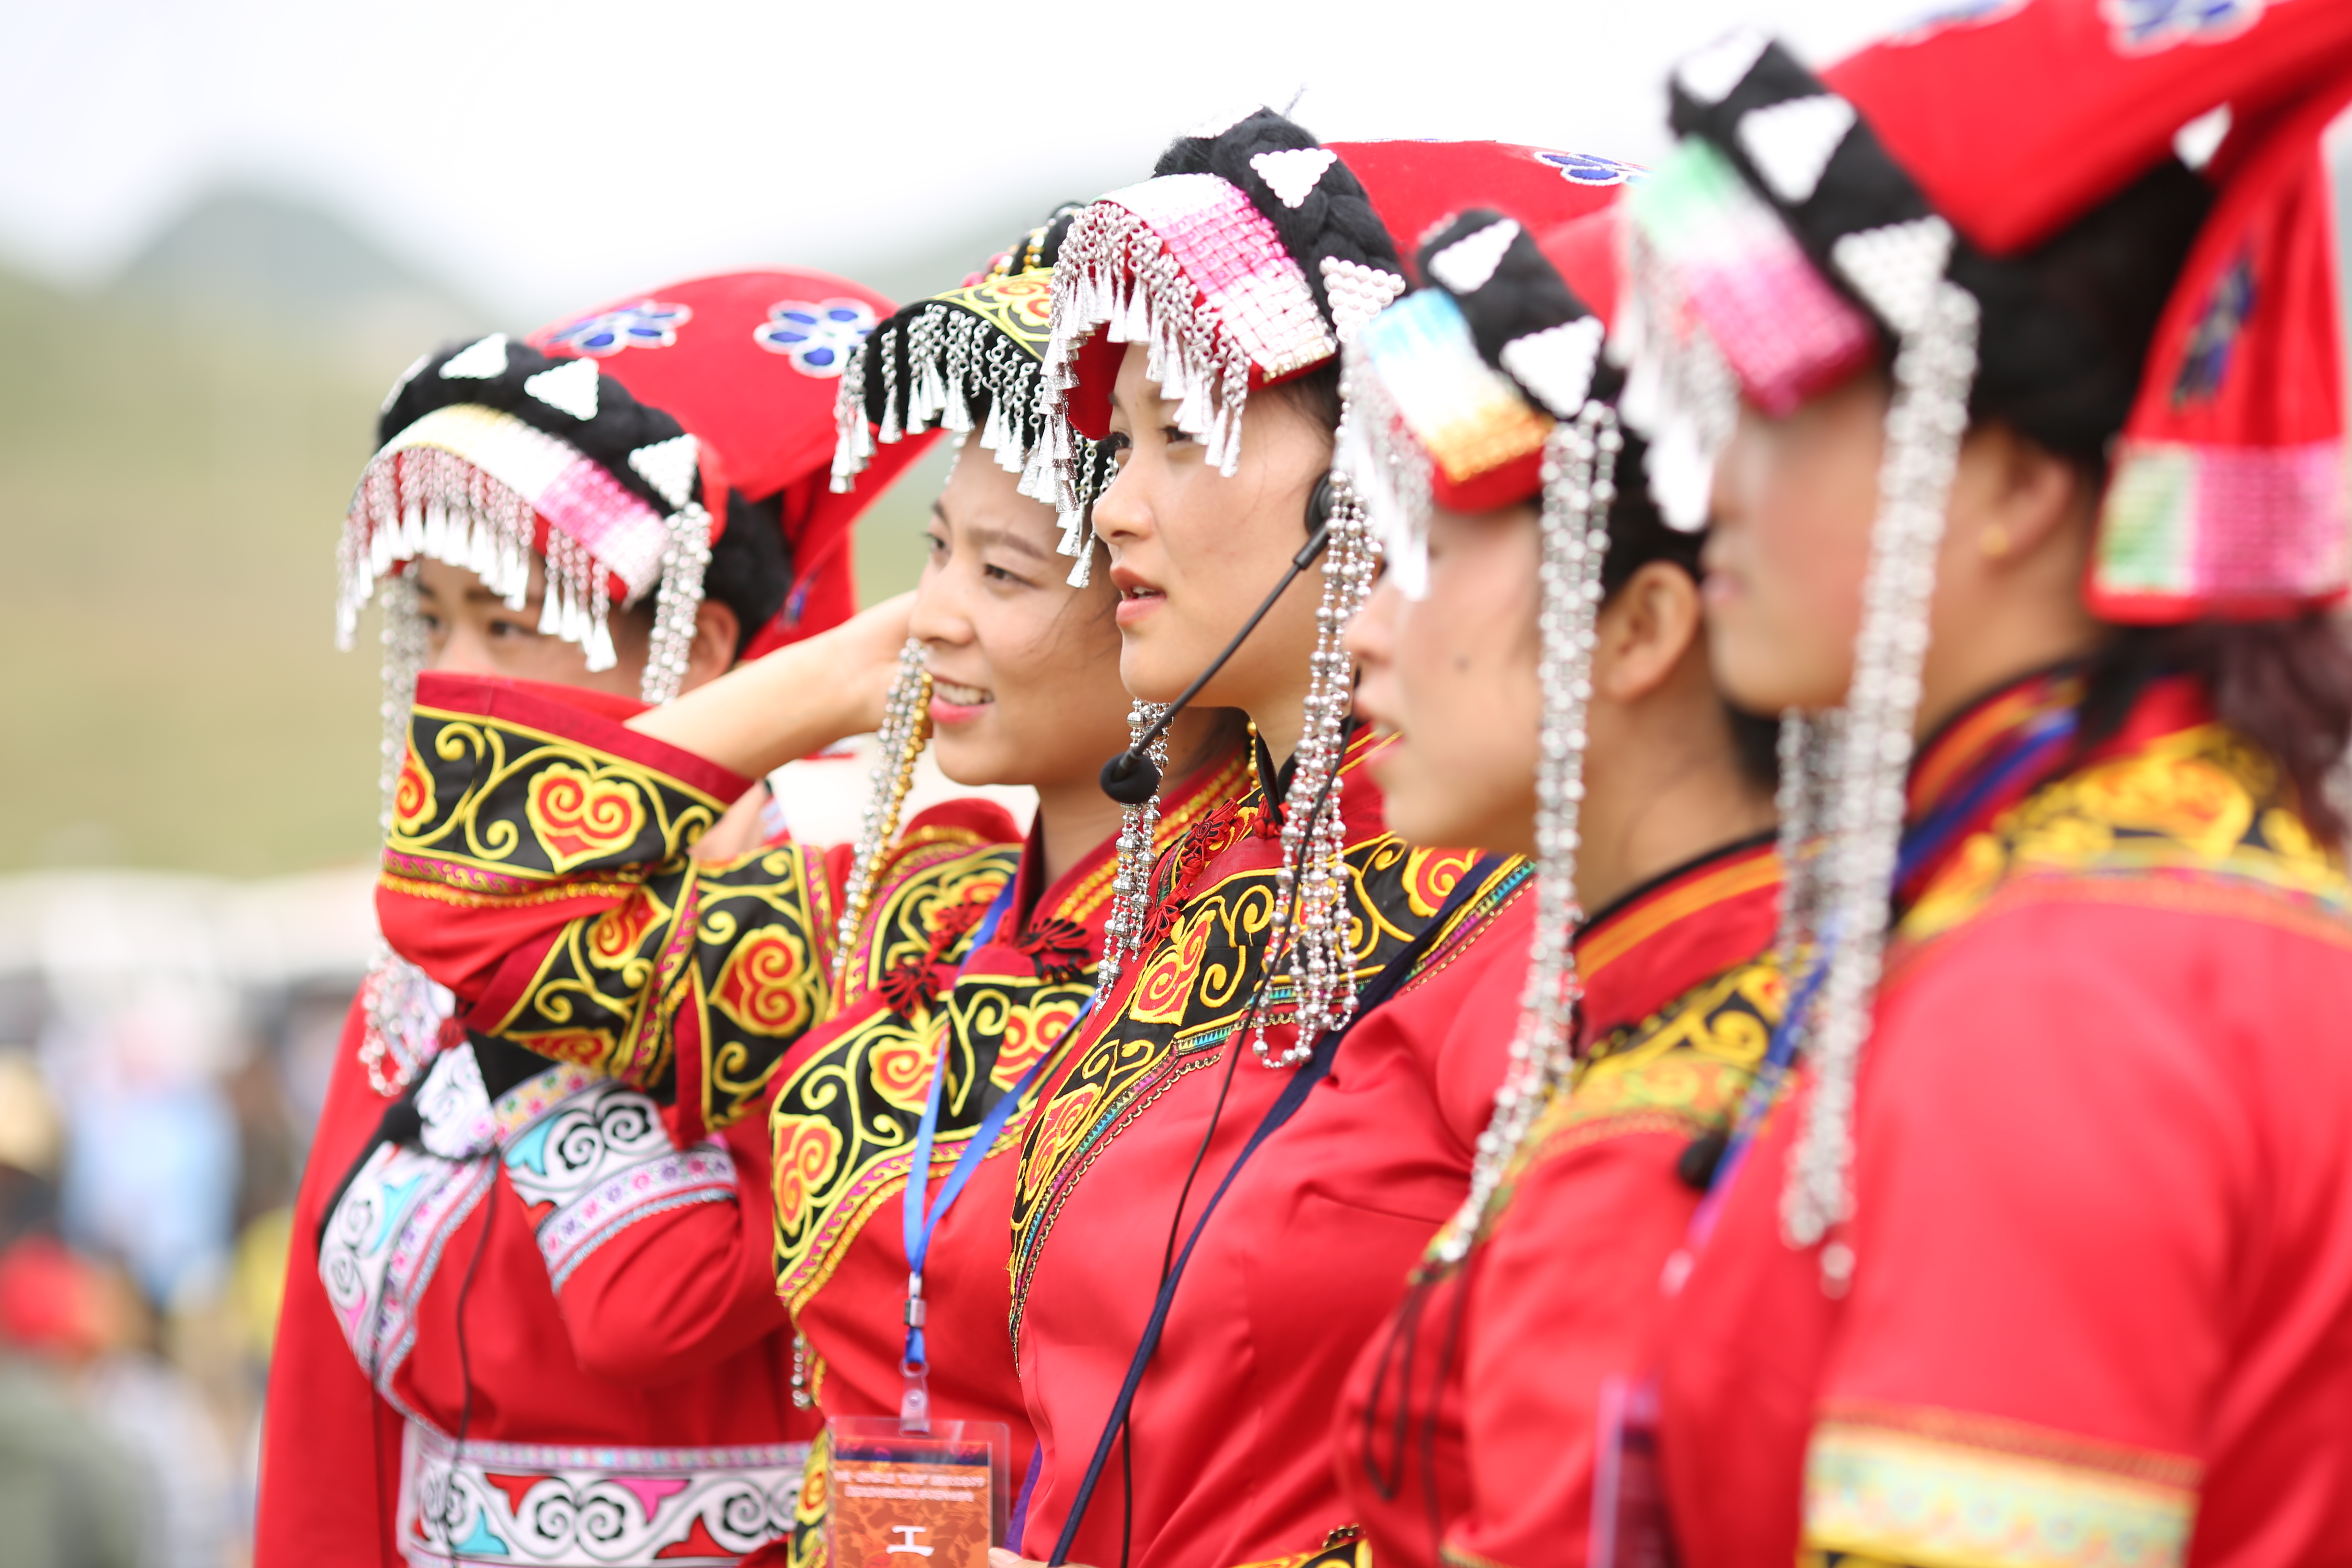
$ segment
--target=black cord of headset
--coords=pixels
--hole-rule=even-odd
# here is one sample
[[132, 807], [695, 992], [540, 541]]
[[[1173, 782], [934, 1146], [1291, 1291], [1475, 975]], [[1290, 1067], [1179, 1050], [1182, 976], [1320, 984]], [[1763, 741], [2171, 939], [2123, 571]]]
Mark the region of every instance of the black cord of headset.
[[[1328, 470], [1311, 489], [1304, 517], [1308, 537], [1282, 579], [1216, 658], [1140, 737], [1103, 766], [1102, 787], [1113, 799], [1139, 805], [1160, 786], [1160, 774], [1145, 755], [1150, 741], [1160, 736], [1239, 649], [1298, 575], [1319, 556], [1328, 542], [1336, 494]], [[1270, 956], [1232, 1054], [1204, 1136], [1193, 1157], [1171, 1219], [1159, 1281], [1163, 1287], [1171, 1266], [1184, 1207], [1221, 1119], [1239, 1057], [1241, 1037], [1255, 1029], [1275, 967], [1287, 953]], [[1121, 1418], [1119, 1437], [1122, 1503], [1120, 1568], [1130, 1568], [1132, 1516], [1132, 1410]], [[1339, 770], [1325, 778], [1310, 808], [1309, 828], [1322, 809]], [[1297, 878], [1312, 832], [1301, 840], [1300, 863], [1291, 868], [1293, 879]]]
[[[1293, 950], [1287, 943], [1282, 952], [1271, 954], [1254, 991], [1250, 1009], [1233, 1037], [1224, 1072], [1207, 1127], [1192, 1158], [1171, 1218], [1158, 1284], [1164, 1285], [1174, 1260], [1175, 1247], [1186, 1205], [1218, 1127], [1246, 1042], [1263, 1013], [1274, 973]], [[1132, 1407], [1121, 1422], [1122, 1517], [1120, 1568], [1130, 1568], [1132, 1507]], [[1312, 840], [1314, 825], [1328, 801], [1339, 770], [1335, 766], [1324, 779], [1309, 808], [1308, 825], [1290, 869], [1294, 881], [1300, 874]]]

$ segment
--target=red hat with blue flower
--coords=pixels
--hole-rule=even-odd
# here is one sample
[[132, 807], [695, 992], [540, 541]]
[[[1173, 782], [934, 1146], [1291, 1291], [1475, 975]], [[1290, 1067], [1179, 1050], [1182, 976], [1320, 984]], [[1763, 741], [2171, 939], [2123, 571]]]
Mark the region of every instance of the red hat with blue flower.
[[1661, 501], [1685, 514], [1704, 504], [1705, 475], [1740, 398], [1779, 414], [1919, 334], [1946, 282], [1967, 293], [1979, 317], [1970, 393], [1999, 406], [2063, 360], [2091, 367], [2114, 355], [2088, 312], [2040, 287], [2020, 262], [2076, 220], [2182, 153], [2216, 193], [2147, 352], [2113, 374], [2118, 422], [2085, 598], [2103, 619], [2146, 623], [2278, 616], [2339, 600], [2352, 583], [2352, 552], [2332, 195], [2321, 138], [2352, 93], [2352, 5], [2168, 0], [2006, 0], [1961, 7], [1873, 46], [1817, 76], [1760, 34], [1743, 31], [1682, 62], [1672, 83], [1672, 119], [1684, 144], [1631, 202], [1634, 309], [1622, 339], [1635, 373], [1628, 416], [1654, 426]]
[[[543, 559], [547, 584], [541, 629], [583, 645], [593, 670], [614, 663], [608, 609], [654, 601], [657, 614], [642, 694], [652, 702], [667, 699], [682, 676], [711, 554], [751, 545], [782, 556], [774, 598], [743, 631], [746, 658], [837, 624], [856, 609], [848, 532], [856, 516], [885, 486], [838, 497], [826, 485], [834, 441], [833, 405], [842, 372], [865, 335], [894, 308], [884, 296], [839, 277], [802, 269], [758, 269], [686, 280], [561, 320], [520, 340], [496, 333], [420, 359], [386, 397], [378, 449], [355, 489], [342, 546], [341, 634], [346, 646], [379, 580], [425, 556], [470, 569], [520, 609], [527, 593], [531, 555]], [[878, 465], [894, 473], [923, 449], [920, 440], [894, 448]]]

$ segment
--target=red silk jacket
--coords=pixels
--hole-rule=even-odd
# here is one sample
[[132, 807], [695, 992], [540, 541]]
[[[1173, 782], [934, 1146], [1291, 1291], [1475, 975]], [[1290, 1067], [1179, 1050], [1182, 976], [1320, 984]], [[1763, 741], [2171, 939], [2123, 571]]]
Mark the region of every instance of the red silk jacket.
[[[1358, 1025], [1296, 1117], [1256, 1153], [1202, 1234], [1128, 1425], [1131, 1472], [1114, 1456], [1074, 1542], [1072, 1562], [1132, 1563], [1152, 1568], [1250, 1562], [1314, 1547], [1347, 1518], [1327, 1457], [1331, 1412], [1354, 1352], [1400, 1296], [1407, 1267], [1465, 1192], [1473, 1149], [1505, 1062], [1528, 944], [1525, 863], [1488, 872], [1398, 994]], [[1292, 1075], [1246, 1060], [1246, 1020], [1265, 970], [1263, 942], [1280, 853], [1277, 806], [1258, 791], [1211, 816], [1159, 861], [1152, 893], [1157, 922], [1030, 1128], [1014, 1196], [1013, 1327], [1020, 1375], [1042, 1452], [1024, 1531], [1024, 1552], [1042, 1559], [1055, 1542], [1156, 1296], [1185, 1173], [1213, 1128], [1175, 1246]], [[1360, 770], [1369, 738], [1358, 734], [1343, 760], [1339, 793], [1348, 839], [1359, 984], [1409, 947], [1476, 859], [1467, 852], [1413, 848], [1384, 832], [1380, 794]], [[1271, 1050], [1292, 1041], [1287, 981], [1277, 973], [1266, 987]]]
[[[2261, 1565], [2341, 1561], [2352, 1533], [2352, 1053], [2343, 1004], [2352, 994], [2352, 900], [2339, 862], [2315, 849], [2268, 758], [2213, 721], [2200, 690], [2179, 679], [2151, 687], [2114, 741], [2017, 798], [1993, 802], [1927, 871], [1900, 917], [1859, 1089], [1852, 1286], [1841, 1300], [1826, 1294], [1817, 1250], [1793, 1251], [1780, 1238], [1777, 1205], [1801, 1099], [1781, 1108], [1730, 1187], [1719, 1225], [1663, 1325], [1662, 1451], [1675, 1533], [1687, 1563], [1785, 1566], [1801, 1548], [1895, 1563]], [[1997, 695], [1923, 750], [1911, 784], [1915, 816], [1955, 792], [1970, 759], [2064, 693], [2042, 681]]]
[[1585, 1563], [1598, 1409], [1604, 1383], [1638, 1372], [1664, 1264], [1680, 1245], [1699, 1194], [1676, 1170], [1695, 1139], [1724, 1131], [1745, 1092], [1783, 1004], [1781, 980], [1769, 953], [1777, 921], [1779, 862], [1769, 842], [1751, 841], [1716, 851], [1659, 877], [1591, 919], [1576, 939], [1583, 997], [1578, 1071], [1540, 1114], [1463, 1264], [1419, 1278], [1388, 1326], [1367, 1343], [1352, 1372], [1333, 1435], [1339, 1484], [1363, 1531], [1364, 1560], [1384, 1568], [1452, 1562], [1544, 1568]]

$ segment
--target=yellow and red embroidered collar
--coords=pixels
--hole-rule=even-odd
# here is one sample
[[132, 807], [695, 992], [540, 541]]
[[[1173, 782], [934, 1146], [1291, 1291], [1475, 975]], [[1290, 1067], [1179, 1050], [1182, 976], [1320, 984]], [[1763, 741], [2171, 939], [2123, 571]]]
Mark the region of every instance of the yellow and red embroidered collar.
[[1622, 898], [1587, 922], [1575, 942], [1579, 975], [1584, 993], [1582, 1037], [1585, 1040], [1650, 1015], [1698, 982], [1769, 948], [1776, 920], [1781, 867], [1769, 835], [1727, 845], [1666, 872]]

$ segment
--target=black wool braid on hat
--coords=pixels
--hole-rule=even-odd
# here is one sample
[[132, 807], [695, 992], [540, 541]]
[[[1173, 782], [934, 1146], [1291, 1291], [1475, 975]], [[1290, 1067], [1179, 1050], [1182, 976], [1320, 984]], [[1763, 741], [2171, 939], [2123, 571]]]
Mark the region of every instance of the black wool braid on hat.
[[1314, 149], [1322, 145], [1309, 132], [1269, 109], [1262, 109], [1213, 138], [1181, 137], [1164, 152], [1153, 171], [1155, 177], [1191, 173], [1213, 173], [1238, 187], [1276, 227], [1286, 249], [1303, 270], [1318, 308], [1328, 322], [1332, 319], [1320, 266], [1324, 258], [1336, 258], [1402, 275], [1403, 268], [1397, 247], [1360, 182], [1342, 160], [1329, 168], [1297, 208], [1286, 206], [1252, 165], [1251, 159], [1265, 152]]
[[[1509, 378], [1502, 355], [1506, 346], [1519, 338], [1591, 316], [1593, 310], [1562, 279], [1523, 226], [1486, 282], [1467, 294], [1447, 290], [1466, 321], [1480, 356], [1490, 367]], [[1473, 208], [1444, 223], [1425, 238], [1415, 258], [1419, 275], [1428, 279], [1431, 257], [1508, 216], [1489, 208]], [[1622, 386], [1623, 374], [1604, 357], [1596, 365], [1587, 396], [1612, 403]], [[1555, 418], [1574, 418], [1579, 409], [1549, 409]], [[1531, 388], [1520, 387], [1531, 405], [1545, 406]]]
[[[2129, 411], [2154, 315], [2145, 324], [2114, 321], [2118, 304], [2108, 289], [2054, 287], [2039, 252], [2067, 247], [2068, 231], [2036, 250], [2019, 256], [1991, 257], [1958, 235], [1948, 275], [1978, 300], [1982, 313], [1970, 405], [1971, 418], [2001, 418], [2054, 452], [2095, 461]], [[1670, 123], [1678, 134], [1702, 136], [1738, 169], [1749, 188], [1781, 216], [1822, 278], [1878, 320], [1832, 261], [1832, 247], [1843, 236], [1927, 216], [1937, 210], [1912, 174], [1893, 156], [1864, 116], [1837, 147], [1811, 196], [1793, 205], [1775, 195], [1738, 134], [1739, 121], [1751, 110], [1831, 91], [1822, 80], [1775, 42], [1725, 99], [1710, 105], [1693, 99], [1677, 80], [1671, 89]], [[2192, 205], [2200, 182], [2170, 159], [2138, 182], [2164, 186], [2176, 205]], [[2183, 237], [2174, 257], [2148, 256], [2141, 265], [2169, 281], [2188, 247]], [[2096, 224], [2100, 207], [2076, 221]], [[2156, 248], [2172, 248], [2168, 236]]]

